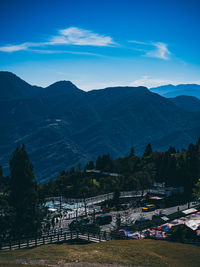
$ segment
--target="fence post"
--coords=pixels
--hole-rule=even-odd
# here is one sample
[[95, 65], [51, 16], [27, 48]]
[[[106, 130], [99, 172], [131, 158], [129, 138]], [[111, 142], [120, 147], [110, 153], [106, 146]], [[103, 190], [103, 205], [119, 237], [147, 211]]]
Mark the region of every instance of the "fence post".
[[59, 243], [59, 234], [58, 232], [57, 240]]
[[27, 239], [27, 246], [29, 249], [29, 239]]
[[12, 245], [10, 239], [9, 241], [9, 249], [11, 250], [12, 249]]
[[45, 243], [45, 237], [43, 237], [43, 246]]
[[37, 248], [37, 235], [35, 238], [35, 245]]
[[89, 237], [89, 231], [88, 234], [88, 242], [90, 240]]
[[19, 239], [18, 247], [20, 250], [20, 241]]
[[66, 233], [64, 233], [64, 239], [66, 242]]
[[107, 242], [107, 234], [105, 230], [104, 233], [104, 238]]

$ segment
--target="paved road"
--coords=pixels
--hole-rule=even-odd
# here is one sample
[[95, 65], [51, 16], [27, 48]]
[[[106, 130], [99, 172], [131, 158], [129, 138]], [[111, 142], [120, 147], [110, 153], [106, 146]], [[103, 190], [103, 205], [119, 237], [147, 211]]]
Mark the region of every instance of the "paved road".
[[[142, 212], [142, 208], [132, 209], [126, 210], [128, 211], [113, 212], [109, 213], [113, 216], [113, 220], [111, 224], [103, 226], [101, 228], [102, 231], [106, 231], [108, 232], [114, 229], [116, 224], [116, 215], [120, 212], [122, 225], [128, 223], [134, 223], [136, 219], [145, 218], [152, 219], [152, 216], [156, 214], [160, 214], [160, 212], [166, 215], [169, 215], [174, 213], [178, 211], [178, 207], [180, 212], [181, 211], [187, 209], [188, 209], [188, 204], [183, 204], [185, 205], [179, 205], [164, 209], [158, 209], [154, 211], [146, 213]], [[196, 204], [195, 205], [192, 201], [190, 204], [190, 208], [194, 207]]]
[[[122, 225], [125, 224], [130, 224], [136, 222], [134, 221], [141, 218], [145, 218], [152, 219], [152, 216], [156, 214], [160, 214], [160, 212], [163, 214], [168, 215], [177, 212], [179, 207], [179, 212], [188, 208], [188, 204], [183, 204], [185, 205], [179, 205], [168, 208], [162, 209], [158, 209], [154, 211], [146, 213], [142, 212], [142, 207], [138, 208], [131, 208], [125, 211], [113, 211], [109, 213], [112, 217], [113, 218], [112, 223], [107, 225], [101, 226], [101, 230], [104, 231], [109, 232], [115, 228], [116, 226], [116, 218], [117, 214], [120, 214], [121, 218], [121, 221]], [[61, 223], [59, 220], [58, 222], [55, 226], [55, 228], [68, 228], [69, 223], [74, 219], [69, 220], [65, 220], [64, 217], [61, 219]], [[190, 204], [190, 208], [191, 208], [196, 205], [192, 202]]]

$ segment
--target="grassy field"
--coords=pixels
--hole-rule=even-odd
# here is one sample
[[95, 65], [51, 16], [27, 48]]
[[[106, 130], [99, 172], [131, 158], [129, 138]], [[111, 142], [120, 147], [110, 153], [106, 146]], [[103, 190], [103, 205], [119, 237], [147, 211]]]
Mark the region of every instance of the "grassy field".
[[126, 241], [116, 241], [104, 242], [96, 244], [78, 245], [59, 244], [51, 245], [47, 245], [28, 250], [10, 251], [0, 251], [0, 266], [4, 267], [19, 266], [69, 266], [85, 267], [96, 266], [94, 267], [103, 266], [147, 266], [151, 267], [156, 266], [163, 267], [161, 266], [188, 267], [200, 267], [200, 247], [176, 243], [172, 243], [164, 241], [146, 240], [128, 240]]

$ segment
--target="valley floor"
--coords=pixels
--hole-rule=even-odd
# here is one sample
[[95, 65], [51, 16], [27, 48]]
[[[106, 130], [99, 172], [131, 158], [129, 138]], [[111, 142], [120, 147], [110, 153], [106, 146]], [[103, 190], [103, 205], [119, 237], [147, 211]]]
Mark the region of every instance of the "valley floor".
[[0, 267], [32, 266], [55, 266], [78, 267], [99, 267], [103, 266], [108, 267], [113, 266], [148, 266], [152, 267], [156, 266], [163, 267], [161, 266], [188, 267], [186, 266], [194, 267], [198, 267], [200, 262], [200, 247], [190, 245], [160, 241], [151, 240], [145, 239], [147, 240], [129, 240], [104, 242], [96, 244], [78, 245], [70, 245], [66, 244], [54, 245], [47, 245], [31, 249], [12, 251], [0, 251]]

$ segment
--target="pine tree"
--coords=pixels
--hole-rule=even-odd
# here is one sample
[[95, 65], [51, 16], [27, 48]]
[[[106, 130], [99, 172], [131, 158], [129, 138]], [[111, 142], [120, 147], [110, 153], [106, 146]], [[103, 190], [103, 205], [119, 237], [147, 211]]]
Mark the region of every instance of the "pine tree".
[[193, 196], [197, 199], [199, 199], [200, 197], [200, 180], [199, 178], [193, 189]]
[[190, 174], [190, 175], [188, 178], [188, 184], [187, 188], [189, 196], [191, 193], [192, 195], [192, 189], [194, 184], [197, 182], [200, 175], [199, 155], [198, 146], [196, 145], [190, 144], [187, 151], [186, 156], [186, 160], [187, 168]]
[[151, 144], [149, 143], [146, 147], [144, 152], [143, 157], [146, 157], [151, 155], [153, 151], [152, 150]]
[[95, 169], [95, 167], [93, 161], [90, 161], [90, 162], [86, 164], [85, 170], [90, 170]]
[[129, 157], [133, 157], [135, 155], [134, 150], [133, 146], [132, 148], [131, 146]]
[[10, 179], [10, 205], [13, 211], [12, 216], [12, 227], [11, 231], [13, 236], [17, 237], [21, 237], [25, 235], [31, 235], [36, 233], [39, 229], [41, 225], [41, 211], [39, 208], [37, 189], [37, 186], [33, 172], [33, 165], [30, 163], [29, 158], [24, 145], [22, 147], [18, 146], [14, 152], [11, 160], [10, 161], [10, 172], [11, 170]]
[[175, 154], [176, 153], [176, 149], [172, 146], [170, 146], [167, 152], [170, 154]]

